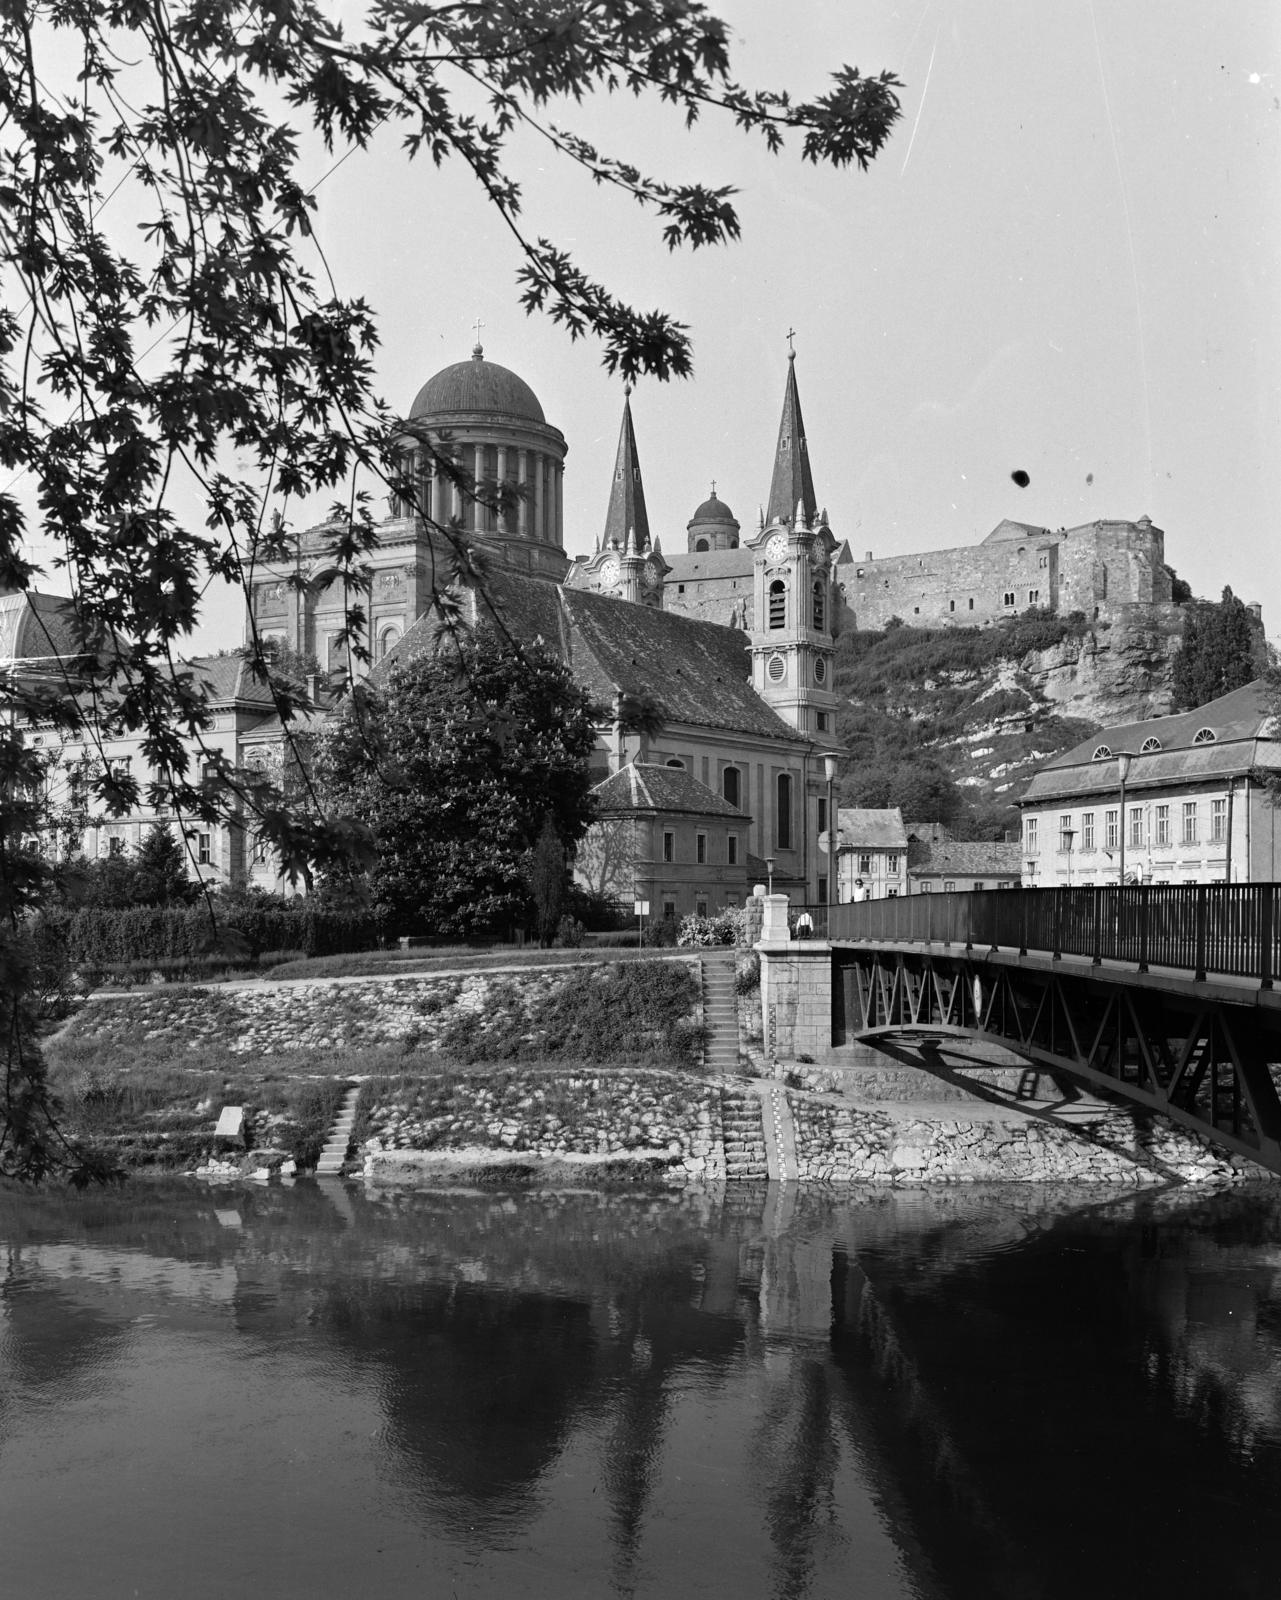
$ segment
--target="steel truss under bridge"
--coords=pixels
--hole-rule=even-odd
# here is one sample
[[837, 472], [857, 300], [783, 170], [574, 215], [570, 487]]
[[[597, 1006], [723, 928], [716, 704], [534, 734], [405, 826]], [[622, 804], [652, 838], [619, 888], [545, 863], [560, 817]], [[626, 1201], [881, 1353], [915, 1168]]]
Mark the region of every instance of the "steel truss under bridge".
[[1062, 1072], [1163, 1115], [1281, 1174], [1281, 1104], [1267, 1063], [1281, 1059], [1281, 1015], [1206, 983], [1179, 984], [1097, 967], [1070, 968], [1055, 961], [1031, 962], [964, 950], [924, 952], [890, 948], [835, 946], [833, 950], [833, 1043], [876, 1042], [889, 1036], [962, 1037], [998, 1044], [1047, 1069]]

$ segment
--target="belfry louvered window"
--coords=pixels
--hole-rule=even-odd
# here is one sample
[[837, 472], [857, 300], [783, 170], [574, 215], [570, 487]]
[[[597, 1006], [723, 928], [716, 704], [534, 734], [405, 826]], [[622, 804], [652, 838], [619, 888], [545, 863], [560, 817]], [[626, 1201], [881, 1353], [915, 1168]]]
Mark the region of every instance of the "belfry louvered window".
[[825, 624], [825, 604], [824, 585], [821, 579], [813, 584], [813, 628], [817, 631], [823, 631]]
[[769, 613], [769, 628], [774, 629], [783, 629], [786, 625], [786, 586], [782, 580], [775, 580], [770, 584], [768, 605]]

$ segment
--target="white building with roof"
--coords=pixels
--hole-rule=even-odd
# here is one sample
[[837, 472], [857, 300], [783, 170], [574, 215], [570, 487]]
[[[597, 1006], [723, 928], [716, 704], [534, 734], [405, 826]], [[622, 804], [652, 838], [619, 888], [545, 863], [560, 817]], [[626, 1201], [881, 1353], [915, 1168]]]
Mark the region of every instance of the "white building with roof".
[[1281, 877], [1281, 826], [1264, 778], [1281, 772], [1281, 751], [1274, 693], [1261, 679], [1194, 710], [1105, 729], [1050, 761], [1034, 776], [1019, 803], [1023, 818], [1022, 880], [1025, 886], [1100, 886], [1120, 882], [1123, 838], [1125, 882], [1164, 884], [1274, 881]]
[[907, 859], [908, 839], [900, 808], [871, 809], [838, 807], [837, 812], [837, 899], [840, 904], [855, 901], [860, 884], [866, 891], [865, 899], [880, 899], [906, 895], [908, 891]]

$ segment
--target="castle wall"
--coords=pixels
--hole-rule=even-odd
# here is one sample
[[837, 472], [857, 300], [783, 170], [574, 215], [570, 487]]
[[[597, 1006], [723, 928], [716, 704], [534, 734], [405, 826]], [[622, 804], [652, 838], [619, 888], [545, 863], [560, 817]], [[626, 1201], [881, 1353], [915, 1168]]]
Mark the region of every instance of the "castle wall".
[[1058, 545], [1053, 539], [1021, 542], [1009, 541], [842, 564], [836, 568], [836, 581], [842, 598], [845, 624], [861, 630], [881, 630], [893, 616], [911, 626], [979, 626], [1026, 610], [1029, 606], [1058, 607]]
[[1065, 615], [1077, 610], [1094, 619], [1112, 607], [1170, 602], [1172, 592], [1171, 577], [1164, 563], [1164, 534], [1146, 522], [1102, 521], [1054, 533], [1037, 533], [1024, 540], [998, 537], [975, 546], [840, 564], [836, 570], [844, 626], [879, 631], [893, 616], [913, 626], [985, 625], [1036, 606]]

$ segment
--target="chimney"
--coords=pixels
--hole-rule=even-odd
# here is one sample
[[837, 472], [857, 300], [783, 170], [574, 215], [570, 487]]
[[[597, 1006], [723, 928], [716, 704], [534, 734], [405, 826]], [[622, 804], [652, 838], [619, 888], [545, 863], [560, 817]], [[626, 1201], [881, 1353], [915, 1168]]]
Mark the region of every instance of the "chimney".
[[873, 559], [873, 553], [870, 549], [866, 553], [865, 560], [870, 563]]

